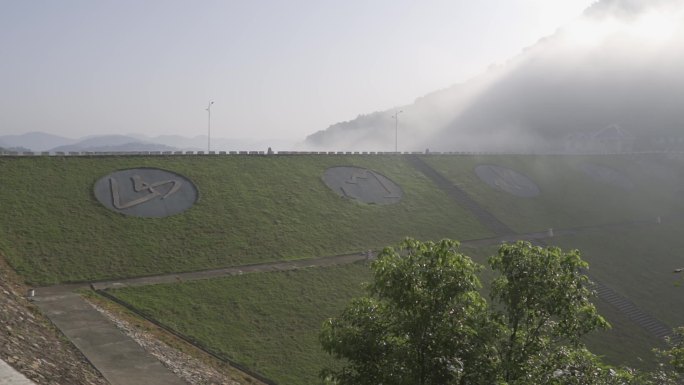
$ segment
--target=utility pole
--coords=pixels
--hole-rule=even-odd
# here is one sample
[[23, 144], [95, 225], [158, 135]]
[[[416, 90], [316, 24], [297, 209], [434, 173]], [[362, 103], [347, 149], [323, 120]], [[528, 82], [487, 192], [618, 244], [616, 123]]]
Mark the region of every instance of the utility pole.
[[208, 113], [208, 141], [207, 154], [209, 153], [210, 149], [210, 144], [211, 142], [210, 138], [211, 132], [211, 107], [214, 103], [214, 101], [210, 101], [206, 110]]
[[403, 110], [398, 110], [400, 111], [395, 111], [395, 112], [392, 116], [393, 119], [395, 119], [395, 153], [399, 152], [398, 151], [398, 115], [401, 113], [403, 113]]

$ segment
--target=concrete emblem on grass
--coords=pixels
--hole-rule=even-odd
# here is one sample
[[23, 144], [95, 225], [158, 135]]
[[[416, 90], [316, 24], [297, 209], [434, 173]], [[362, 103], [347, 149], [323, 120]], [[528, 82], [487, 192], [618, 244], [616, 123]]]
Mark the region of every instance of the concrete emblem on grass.
[[520, 197], [535, 197], [540, 194], [540, 190], [536, 183], [526, 176], [516, 171], [496, 165], [478, 165], [474, 170], [477, 176], [484, 182], [493, 188]]
[[631, 190], [634, 186], [630, 179], [620, 172], [611, 168], [605, 166], [587, 163], [585, 163], [579, 166], [580, 170], [592, 179], [597, 182], [617, 187], [623, 190]]
[[400, 202], [403, 195], [401, 188], [391, 180], [380, 173], [364, 168], [348, 166], [341, 167], [333, 167], [326, 170], [322, 177], [325, 184], [336, 193], [341, 196], [369, 204], [392, 204]]
[[186, 210], [194, 205], [198, 197], [197, 187], [188, 179], [173, 172], [151, 168], [137, 168], [117, 171], [98, 180], [94, 186], [94, 193], [99, 202], [111, 210], [127, 215], [142, 217], [151, 217], [160, 218], [176, 214]]

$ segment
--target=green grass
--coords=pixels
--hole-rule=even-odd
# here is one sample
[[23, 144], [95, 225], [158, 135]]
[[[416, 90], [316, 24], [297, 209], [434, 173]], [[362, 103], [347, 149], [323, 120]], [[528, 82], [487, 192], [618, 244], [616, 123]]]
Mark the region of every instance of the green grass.
[[[284, 385], [318, 383], [317, 375], [323, 367], [334, 363], [320, 348], [317, 338], [321, 323], [326, 318], [337, 316], [350, 299], [364, 294], [361, 283], [371, 279], [367, 265], [359, 264], [285, 272], [256, 273], [227, 278], [186, 283], [120, 289], [109, 292], [146, 314], [179, 332], [200, 341], [204, 345]], [[655, 358], [650, 349], [663, 346], [659, 341], [611, 306], [597, 299], [598, 310], [613, 326], [612, 330], [595, 332], [585, 338], [585, 342], [592, 352], [603, 356], [607, 363], [642, 368], [654, 368]], [[497, 251], [495, 246], [483, 247], [462, 247], [462, 252], [472, 257], [477, 263], [484, 264], [488, 256]], [[486, 268], [481, 274], [483, 285], [483, 295], [487, 296], [487, 288], [494, 274]]]
[[[354, 252], [395, 243], [409, 235], [423, 239], [437, 239], [445, 237], [474, 238], [489, 236], [488, 232], [424, 176], [415, 170], [400, 156], [337, 156], [299, 156], [79, 157], [38, 157], [0, 158], [0, 249], [15, 269], [31, 283], [43, 284], [116, 278], [205, 269], [261, 262]], [[142, 218], [125, 216], [106, 209], [93, 197], [93, 184], [100, 178], [116, 170], [135, 167], [155, 167], [179, 173], [192, 180], [200, 191], [200, 200], [194, 207], [180, 214], [165, 218]], [[354, 165], [379, 171], [399, 184], [405, 193], [401, 203], [393, 205], [367, 205], [341, 198], [324, 185], [320, 177], [329, 166]]]
[[633, 301], [636, 305], [672, 327], [684, 325], [684, 288], [675, 285], [682, 280], [680, 276], [672, 273], [673, 269], [684, 266], [684, 238], [681, 230], [684, 225], [684, 220], [677, 220], [659, 225], [654, 224], [614, 230], [603, 229], [577, 235], [553, 238], [553, 242], [564, 248], [575, 248], [580, 250], [584, 259], [590, 263], [590, 275]]
[[[352, 252], [394, 244], [407, 235], [423, 240], [444, 238], [473, 239], [492, 235], [425, 177], [410, 166], [403, 156], [333, 156], [52, 157], [0, 158], [0, 251], [29, 282], [40, 284], [138, 276]], [[321, 320], [337, 314], [350, 298], [362, 294], [358, 284], [370, 275], [365, 265], [348, 266], [277, 273], [262, 273], [217, 280], [119, 290], [115, 294], [170, 326], [284, 384], [315, 383], [318, 370], [329, 361], [321, 352], [316, 339]], [[454, 156], [424, 156], [425, 160], [514, 230], [521, 232], [584, 226], [669, 215], [684, 208], [684, 161], [655, 156]], [[682, 228], [684, 221], [666, 222], [660, 225], [608, 230], [554, 238], [549, 242], [567, 248], [579, 248], [591, 265], [591, 275], [671, 326], [684, 325], [684, 296], [672, 269], [684, 265]], [[162, 219], [129, 217], [107, 210], [92, 195], [94, 181], [116, 170], [136, 167], [155, 167], [176, 172], [196, 182], [201, 200], [185, 213]], [[386, 175], [401, 186], [405, 196], [400, 204], [387, 206], [361, 204], [338, 197], [324, 185], [320, 177], [328, 167], [345, 165], [367, 167]], [[657, 345], [655, 339], [613, 308], [599, 301], [599, 308], [615, 328], [586, 339], [592, 351], [606, 355], [607, 361], [645, 367], [653, 364], [650, 348]], [[496, 164], [522, 172], [538, 183], [542, 193], [538, 198], [520, 198], [491, 189], [477, 178], [472, 169], [479, 164]], [[576, 167], [583, 162], [605, 165], [625, 173], [636, 185], [629, 193], [591, 180]], [[674, 170], [667, 179], [638, 165], [643, 158]], [[483, 265], [495, 248], [463, 248], [464, 252]], [[484, 270], [483, 280], [491, 280], [492, 272]]]
[[[652, 369], [656, 367], [657, 361], [656, 357], [652, 351], [653, 348], [664, 348], [665, 344], [660, 340], [632, 321], [624, 314], [614, 307], [598, 298], [594, 298], [593, 303], [597, 306], [599, 313], [613, 326], [607, 330], [596, 330], [582, 340], [592, 352], [601, 356], [606, 363], [618, 366], [627, 366], [640, 369]], [[493, 245], [485, 247], [474, 247], [462, 246], [460, 251], [472, 258], [477, 263], [486, 266], [488, 257], [495, 254], [499, 247]], [[483, 286], [482, 295], [489, 300], [489, 284], [496, 275], [491, 269], [485, 268], [480, 274]], [[564, 242], [558, 243], [557, 239], [549, 240], [549, 244], [562, 245], [563, 250], [569, 250], [575, 247]], [[590, 264], [590, 269], [592, 273], [603, 266]], [[598, 264], [602, 258], [597, 254], [591, 261]]]
[[[424, 160], [467, 193], [481, 205], [514, 230], [520, 232], [540, 231], [550, 228], [563, 228], [585, 226], [662, 216], [684, 209], [684, 197], [681, 192], [684, 182], [681, 167], [677, 162], [657, 155], [591, 155], [571, 156], [547, 155], [464, 155], [460, 156], [424, 156]], [[525, 174], [539, 186], [541, 192], [539, 196], [531, 198], [518, 197], [494, 189], [480, 180], [474, 172], [474, 168], [482, 164], [500, 165]], [[634, 183], [635, 187], [629, 191], [624, 191], [617, 187], [597, 182], [585, 175], [578, 167], [582, 162], [606, 166], [620, 171]], [[640, 165], [641, 160], [656, 163], [673, 172], [673, 178], [665, 178]]]
[[365, 264], [353, 264], [343, 266], [283, 272], [255, 273], [223, 279], [115, 290], [111, 293], [172, 328], [203, 343], [207, 347], [283, 385], [308, 384], [319, 383], [318, 374], [323, 367], [332, 363], [332, 359], [323, 352], [318, 343], [318, 333], [324, 320], [339, 314], [351, 298], [363, 295], [361, 283], [370, 280], [370, 271]]
[[597, 298], [593, 302], [597, 305], [598, 311], [611, 325], [611, 329], [595, 331], [586, 336], [583, 341], [590, 351], [602, 357], [603, 361], [611, 365], [624, 366], [640, 369], [654, 369], [658, 361], [652, 350], [656, 348], [662, 349], [666, 347], [664, 342], [660, 340], [632, 321], [627, 316], [611, 305]]

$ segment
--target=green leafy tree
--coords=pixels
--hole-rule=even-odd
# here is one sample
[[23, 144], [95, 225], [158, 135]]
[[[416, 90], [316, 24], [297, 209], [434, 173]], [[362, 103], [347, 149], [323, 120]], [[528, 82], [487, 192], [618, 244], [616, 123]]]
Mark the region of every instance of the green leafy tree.
[[579, 338], [594, 329], [608, 326], [591, 303], [590, 283], [581, 270], [587, 267], [576, 250], [566, 253], [555, 247], [541, 248], [524, 241], [502, 246], [489, 263], [500, 274], [493, 282], [491, 293], [493, 302], [489, 303], [480, 295], [478, 274], [483, 268], [458, 251], [458, 242], [445, 240], [435, 243], [406, 239], [398, 249], [386, 248], [372, 264], [373, 280], [368, 287], [368, 296], [353, 301], [340, 316], [324, 323], [320, 337], [324, 350], [343, 361], [341, 368], [325, 370], [322, 374], [330, 383], [345, 384], [425, 385], [464, 384], [626, 384], [634, 378], [629, 372], [604, 369], [597, 358], [583, 348]]
[[666, 338], [669, 348], [665, 350], [660, 350], [656, 349], [655, 351], [662, 360], [657, 370], [649, 373], [642, 373], [639, 377], [644, 383], [662, 385], [679, 385], [684, 384], [684, 327], [675, 328], [673, 335]]
[[479, 293], [480, 283], [476, 274], [481, 268], [466, 256], [457, 252], [458, 243], [447, 239], [437, 243], [422, 243], [408, 238], [399, 249], [386, 248], [372, 265], [374, 278], [368, 289], [370, 296], [354, 300], [339, 317], [326, 322], [321, 333], [321, 342], [324, 350], [336, 357], [346, 359], [346, 364], [342, 369], [325, 371], [325, 376], [341, 384], [396, 384], [417, 385], [458, 383], [464, 376], [467, 367], [480, 364], [480, 357], [487, 356], [486, 349], [491, 346], [487, 334], [480, 332], [489, 326], [486, 315], [486, 303]]
[[544, 248], [532, 245], [528, 242], [520, 241], [514, 244], [504, 244], [500, 248], [497, 255], [489, 259], [490, 266], [501, 274], [492, 283], [492, 299], [502, 305], [494, 314], [495, 322], [503, 323], [503, 335], [499, 347], [502, 377], [506, 383], [528, 383], [526, 375], [539, 366], [536, 358], [553, 356], [560, 349], [565, 349], [567, 345], [574, 349], [581, 348], [580, 338], [592, 330], [609, 327], [608, 323], [600, 316], [590, 300], [593, 294], [588, 277], [581, 272], [589, 266], [580, 257], [579, 251], [575, 250], [565, 253], [556, 247]]
[[664, 352], [664, 356], [667, 358], [668, 362], [676, 373], [681, 376], [684, 376], [684, 327], [680, 327], [676, 329], [673, 336], [668, 338], [668, 343], [670, 344], [670, 348]]

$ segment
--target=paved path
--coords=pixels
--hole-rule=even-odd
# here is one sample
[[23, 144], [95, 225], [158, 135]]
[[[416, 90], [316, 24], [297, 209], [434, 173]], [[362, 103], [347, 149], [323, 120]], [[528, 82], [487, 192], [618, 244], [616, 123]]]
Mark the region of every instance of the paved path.
[[36, 385], [35, 383], [28, 379], [22, 374], [17, 371], [3, 360], [0, 360], [0, 385]]
[[186, 384], [158, 361], [133, 340], [120, 331], [117, 327], [91, 306], [79, 295], [63, 288], [59, 289], [55, 288], [50, 292], [46, 290], [41, 296], [35, 297], [35, 303], [41, 310], [84, 355], [102, 374], [111, 385], [182, 385]]
[[349, 254], [317, 258], [274, 262], [208, 270], [182, 273], [160, 275], [127, 279], [96, 282], [91, 285], [93, 289], [98, 290], [119, 288], [129, 286], [142, 286], [163, 283], [170, 283], [214, 278], [238, 275], [246, 273], [295, 270], [310, 267], [321, 267], [352, 263], [358, 261], [367, 259], [366, 255], [357, 253], [355, 254]]

